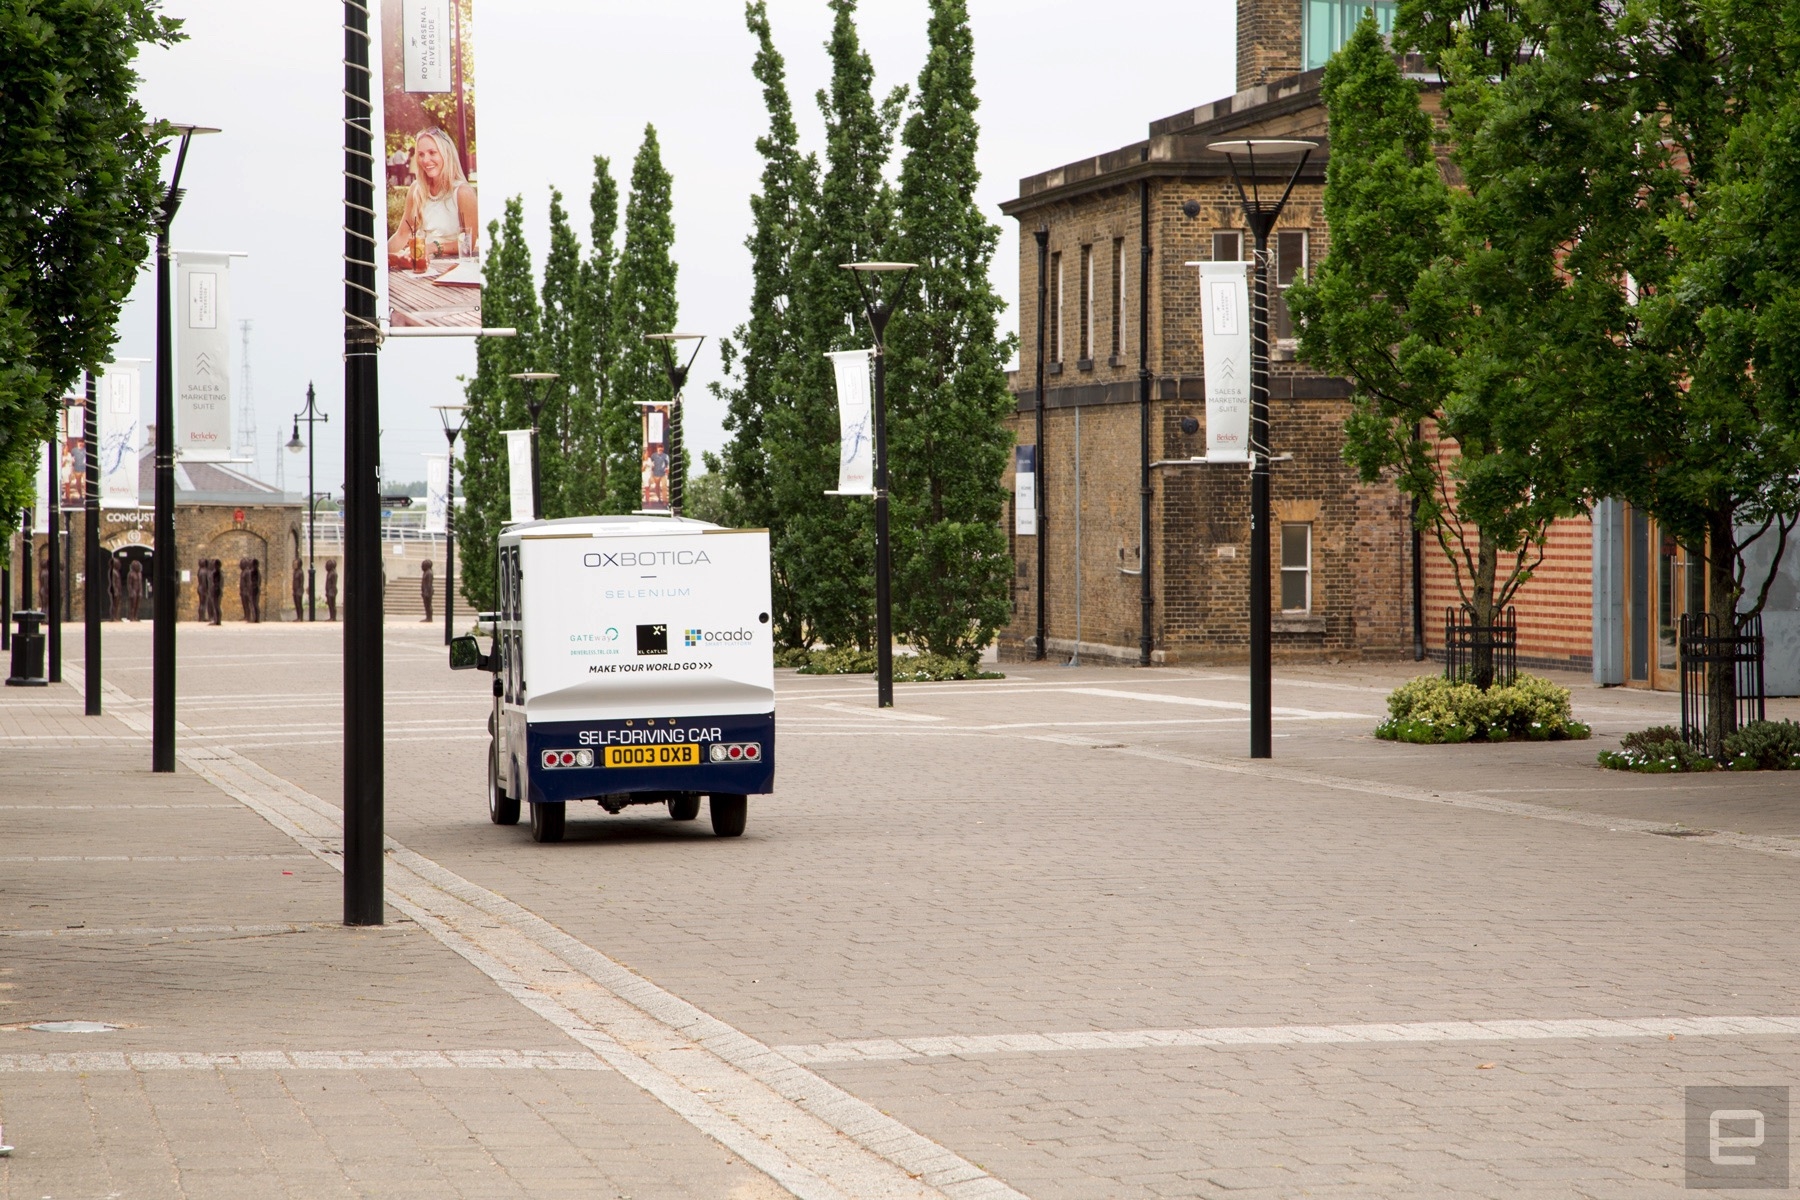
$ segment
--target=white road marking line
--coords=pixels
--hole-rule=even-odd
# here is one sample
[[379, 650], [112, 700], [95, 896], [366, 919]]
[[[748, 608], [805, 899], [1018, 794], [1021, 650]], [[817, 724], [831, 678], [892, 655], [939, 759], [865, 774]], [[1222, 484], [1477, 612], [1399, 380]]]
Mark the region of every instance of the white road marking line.
[[[642, 978], [525, 909], [390, 840], [387, 873], [389, 902], [495, 981], [501, 988], [684, 1118], [803, 1200], [932, 1200], [1025, 1200], [1021, 1195], [978, 1167], [737, 1030]], [[187, 767], [238, 799], [327, 863], [341, 870], [341, 815], [336, 808], [227, 749], [182, 752]]]
[[303, 854], [246, 854], [240, 855], [0, 855], [0, 863], [11, 864], [44, 863], [163, 863], [230, 862], [305, 861], [311, 856]]
[[1693, 1037], [1732, 1037], [1800, 1034], [1800, 1017], [1700, 1017], [1692, 1018], [1453, 1021], [1413, 1023], [1215, 1027], [928, 1037], [862, 1040], [777, 1046], [775, 1051], [801, 1064], [814, 1065], [898, 1061], [903, 1059], [1017, 1053], [1031, 1054], [1189, 1047], [1230, 1047], [1341, 1044], [1428, 1044], [1475, 1041], [1582, 1040]]
[[103, 928], [77, 927], [30, 929], [0, 929], [0, 937], [28, 939], [46, 939], [70, 937], [130, 937], [217, 934], [254, 934], [293, 933], [338, 926], [296, 924], [277, 925], [200, 925], [164, 927], [126, 926]]
[[828, 703], [810, 706], [826, 710], [851, 714], [861, 717], [885, 721], [892, 720], [931, 723], [946, 720], [941, 716], [897, 711], [893, 709], [862, 708], [840, 703]]
[[[1248, 703], [1183, 696], [1157, 694], [1096, 687], [1073, 687], [1065, 690], [1071, 693], [1101, 697], [1186, 705], [1248, 712], [1250, 707]], [[1334, 720], [1381, 720], [1378, 714], [1341, 711], [1275, 707], [1270, 710], [1276, 715], [1311, 719]]]
[[608, 1072], [609, 1068], [590, 1053], [498, 1049], [492, 1050], [395, 1051], [104, 1052], [36, 1053], [0, 1054], [0, 1073], [70, 1073], [221, 1070], [242, 1071], [279, 1071], [322, 1070], [339, 1071], [468, 1069]]
[[193, 803], [189, 804], [129, 804], [113, 805], [91, 804], [0, 804], [0, 813], [19, 811], [128, 811], [151, 810], [205, 810], [240, 809], [241, 805], [231, 804]]

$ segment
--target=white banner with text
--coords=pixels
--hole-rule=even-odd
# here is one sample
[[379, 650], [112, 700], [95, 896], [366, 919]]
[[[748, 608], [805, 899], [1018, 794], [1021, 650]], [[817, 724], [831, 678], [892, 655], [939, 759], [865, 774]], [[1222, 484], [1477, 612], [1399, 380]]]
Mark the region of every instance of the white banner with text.
[[1206, 460], [1214, 462], [1248, 462], [1250, 457], [1251, 359], [1251, 329], [1244, 264], [1240, 262], [1204, 262], [1199, 264], [1203, 315], [1202, 324], [1206, 398]]
[[229, 337], [230, 331], [229, 255], [188, 251], [179, 253], [175, 303], [178, 344], [175, 405], [176, 453], [178, 458], [219, 461], [233, 458]]
[[838, 487], [833, 494], [873, 495], [873, 424], [870, 367], [873, 352], [867, 349], [827, 353], [835, 368], [840, 420], [840, 462]]

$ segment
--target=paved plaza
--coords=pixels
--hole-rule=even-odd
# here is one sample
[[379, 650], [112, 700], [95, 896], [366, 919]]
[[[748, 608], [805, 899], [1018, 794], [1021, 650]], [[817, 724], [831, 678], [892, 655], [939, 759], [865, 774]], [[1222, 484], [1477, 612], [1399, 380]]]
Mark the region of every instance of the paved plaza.
[[[107, 716], [84, 719], [74, 686], [0, 693], [0, 1124], [14, 1155], [0, 1160], [3, 1200], [198, 1197], [948, 1197], [957, 1200], [1177, 1197], [1651, 1197], [1684, 1191], [1684, 1088], [1800, 1085], [1798, 789], [1783, 775], [1647, 776], [1600, 771], [1593, 756], [1624, 732], [1676, 718], [1674, 696], [1571, 685], [1593, 742], [1429, 748], [1381, 743], [1369, 733], [1410, 663], [1278, 670], [1274, 761], [1249, 761], [1243, 669], [1005, 666], [1004, 681], [898, 686], [896, 709], [877, 711], [869, 678], [779, 676], [777, 794], [752, 800], [747, 833], [731, 840], [652, 808], [575, 807], [559, 846], [488, 822], [483, 791], [489, 677], [449, 671], [431, 626], [387, 627], [388, 925], [359, 931], [340, 925], [341, 630], [329, 626], [181, 627], [181, 770], [149, 774], [150, 626], [107, 626]], [[39, 1032], [31, 1024], [104, 1022], [106, 1033]], [[68, 678], [79, 682], [80, 627], [70, 628]]]

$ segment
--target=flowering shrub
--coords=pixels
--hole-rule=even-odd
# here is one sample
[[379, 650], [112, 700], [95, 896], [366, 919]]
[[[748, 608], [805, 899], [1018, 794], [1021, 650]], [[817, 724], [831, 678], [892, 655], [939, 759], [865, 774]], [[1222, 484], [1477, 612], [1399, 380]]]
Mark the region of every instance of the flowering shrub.
[[1388, 696], [1389, 718], [1376, 727], [1377, 738], [1425, 744], [1457, 743], [1475, 741], [1586, 739], [1591, 730], [1572, 718], [1569, 690], [1539, 677], [1520, 673], [1513, 683], [1481, 690], [1472, 683], [1446, 680], [1440, 676], [1424, 676], [1410, 681]]
[[1653, 773], [1713, 771], [1722, 765], [1736, 771], [1769, 770], [1800, 770], [1800, 724], [1789, 721], [1752, 721], [1723, 740], [1723, 764], [1688, 746], [1674, 726], [1658, 726], [1624, 736], [1619, 751], [1601, 751], [1598, 757], [1601, 765], [1613, 769]]

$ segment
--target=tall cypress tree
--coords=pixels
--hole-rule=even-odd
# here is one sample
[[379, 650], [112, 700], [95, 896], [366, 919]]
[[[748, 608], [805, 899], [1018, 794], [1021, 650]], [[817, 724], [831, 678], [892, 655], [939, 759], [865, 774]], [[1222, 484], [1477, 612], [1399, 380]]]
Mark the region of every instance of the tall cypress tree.
[[860, 45], [854, 21], [856, 0], [830, 0], [836, 19], [827, 47], [833, 67], [830, 88], [817, 94], [827, 133], [826, 165], [817, 206], [803, 224], [793, 306], [796, 350], [785, 378], [793, 404], [770, 412], [765, 421], [772, 500], [788, 519], [774, 550], [804, 625], [803, 641], [868, 647], [873, 641], [872, 506], [867, 500], [822, 495], [837, 482], [838, 440], [834, 376], [825, 352], [868, 346], [871, 340], [855, 279], [840, 264], [884, 257], [892, 226], [893, 195], [883, 176], [906, 90], [898, 89], [880, 106], [873, 97], [873, 64]]
[[550, 239], [542, 288], [542, 327], [531, 354], [535, 369], [558, 374], [559, 379], [534, 384], [544, 401], [540, 422], [541, 482], [545, 517], [552, 518], [579, 515], [586, 511], [577, 493], [580, 485], [591, 477], [598, 447], [585, 443], [577, 434], [578, 412], [594, 402], [589, 328], [581, 319], [581, 249], [557, 189], [551, 188], [549, 217]]
[[[714, 391], [728, 406], [724, 424], [730, 435], [720, 469], [726, 518], [734, 524], [770, 528], [772, 544], [780, 544], [786, 532], [785, 514], [774, 495], [767, 427], [771, 412], [792, 402], [784, 380], [801, 346], [795, 307], [796, 275], [802, 230], [817, 202], [817, 159], [802, 155], [781, 55], [774, 47], [765, 0], [750, 0], [745, 9], [746, 24], [759, 43], [752, 73], [761, 84], [769, 119], [769, 131], [756, 142], [764, 161], [760, 192], [749, 199], [754, 225], [745, 245], [752, 253], [753, 285], [749, 319], [720, 345], [731, 383]], [[776, 642], [793, 647], [804, 643], [803, 624], [779, 557], [773, 570]]]
[[522, 228], [522, 198], [513, 196], [506, 203], [504, 221], [489, 223], [482, 317], [487, 324], [516, 328], [516, 338], [482, 338], [477, 340], [477, 372], [465, 386], [464, 467], [461, 482], [465, 504], [457, 513], [456, 530], [465, 598], [480, 611], [495, 608], [496, 537], [510, 518], [508, 460], [503, 430], [529, 428], [529, 416], [519, 384], [507, 376], [529, 369], [540, 322], [530, 259]]
[[1003, 422], [1014, 406], [1003, 372], [1012, 341], [997, 334], [1003, 303], [988, 281], [1000, 230], [983, 216], [973, 196], [978, 179], [973, 44], [965, 0], [931, 0], [928, 58], [919, 78], [917, 101], [902, 135], [907, 154], [900, 170], [896, 243], [900, 256], [919, 265], [888, 332], [888, 432], [897, 627], [905, 639], [937, 654], [972, 657], [988, 644], [1009, 615], [1011, 562], [1001, 521], [1005, 498], [1002, 476], [1013, 438]]
[[[618, 225], [618, 194], [607, 157], [594, 156], [594, 182], [590, 194], [590, 254], [581, 267], [577, 300], [578, 323], [584, 332], [585, 376], [590, 388], [591, 402], [576, 406], [571, 425], [573, 439], [582, 448], [576, 477], [572, 482], [570, 502], [579, 513], [606, 512], [607, 484], [621, 455], [616, 432], [610, 432], [606, 420], [609, 409], [610, 374], [616, 354], [616, 337], [611, 315], [611, 293], [616, 255], [614, 243]], [[625, 470], [635, 476], [635, 467], [629, 464]]]
[[[624, 241], [612, 289], [612, 323], [616, 349], [605, 416], [607, 444], [614, 456], [607, 480], [607, 503], [611, 511], [628, 512], [640, 506], [640, 478], [637, 470], [620, 468], [637, 460], [640, 402], [667, 402], [671, 397], [660, 346], [643, 342], [644, 334], [672, 332], [677, 317], [676, 266], [671, 255], [674, 232], [671, 210], [671, 178], [662, 163], [654, 125], [646, 125], [644, 140], [635, 158], [626, 212]], [[671, 478], [686, 464], [670, 463]]]

